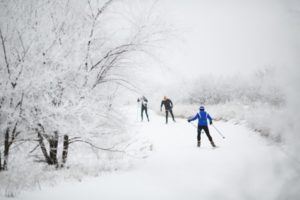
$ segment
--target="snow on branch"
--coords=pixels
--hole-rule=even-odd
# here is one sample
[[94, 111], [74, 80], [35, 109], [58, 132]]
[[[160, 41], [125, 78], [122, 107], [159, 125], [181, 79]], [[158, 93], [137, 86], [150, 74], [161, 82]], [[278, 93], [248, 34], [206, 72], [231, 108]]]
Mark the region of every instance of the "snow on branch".
[[8, 75], [9, 77], [11, 76], [11, 72], [10, 67], [7, 56], [5, 41], [5, 39], [2, 33], [1, 27], [0, 29], [0, 36], [2, 45], [3, 55], [4, 53], [4, 58], [7, 70]]
[[85, 66], [87, 71], [88, 69], [88, 59], [90, 55], [91, 42], [94, 34], [96, 23], [99, 17], [107, 8], [114, 0], [109, 0], [105, 3], [104, 4], [100, 9], [98, 9], [96, 14], [94, 14], [93, 9], [91, 4], [91, 0], [88, 0], [88, 4], [91, 11], [91, 13], [93, 20], [87, 45], [87, 51], [85, 59]]

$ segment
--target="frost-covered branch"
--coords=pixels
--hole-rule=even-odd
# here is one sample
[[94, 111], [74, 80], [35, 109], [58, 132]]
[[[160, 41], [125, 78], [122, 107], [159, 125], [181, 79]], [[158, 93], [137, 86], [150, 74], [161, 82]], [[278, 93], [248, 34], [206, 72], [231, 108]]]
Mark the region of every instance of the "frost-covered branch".
[[75, 143], [78, 142], [90, 145], [92, 147], [103, 151], [107, 151], [120, 153], [124, 153], [125, 151], [115, 149], [114, 150], [115, 146], [108, 148], [103, 148], [96, 145], [91, 142], [90, 142], [86, 140], [80, 139], [79, 138], [77, 139], [70, 140], [69, 144]]
[[8, 75], [10, 78], [11, 74], [10, 66], [7, 56], [6, 47], [5, 43], [5, 39], [2, 32], [1, 27], [0, 30], [0, 36], [2, 45], [3, 55], [4, 53], [4, 58], [5, 62]]
[[129, 51], [129, 47], [134, 46], [134, 44], [130, 43], [128, 44], [123, 44], [114, 48], [110, 50], [98, 61], [94, 64], [92, 66], [90, 69], [90, 71], [94, 70], [95, 69], [99, 66], [100, 66], [102, 67], [101, 68], [100, 72], [101, 70], [102, 72], [105, 67], [105, 65], [100, 65], [104, 62], [107, 61], [110, 57], [117, 56]]
[[109, 0], [105, 3], [104, 4], [100, 9], [98, 9], [96, 14], [94, 14], [91, 3], [91, 0], [88, 0], [88, 4], [91, 11], [91, 14], [93, 19], [92, 24], [90, 31], [89, 38], [87, 44], [87, 51], [85, 59], [85, 67], [87, 71], [88, 69], [88, 62], [90, 51], [92, 39], [93, 38], [96, 24], [97, 21], [100, 16], [114, 0]]

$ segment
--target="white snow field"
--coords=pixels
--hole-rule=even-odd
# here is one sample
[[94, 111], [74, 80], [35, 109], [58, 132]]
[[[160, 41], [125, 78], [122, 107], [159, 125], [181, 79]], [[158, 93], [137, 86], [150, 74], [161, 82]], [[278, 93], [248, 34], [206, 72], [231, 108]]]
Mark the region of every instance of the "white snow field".
[[196, 148], [196, 129], [184, 119], [177, 119], [176, 124], [170, 120], [169, 125], [164, 123], [165, 118], [150, 111], [150, 122], [133, 122], [144, 136], [149, 138], [153, 148], [149, 158], [138, 160], [132, 168], [126, 171], [119, 171], [93, 178], [87, 178], [80, 182], [67, 181], [60, 183], [53, 187], [44, 186], [39, 190], [22, 192], [15, 200], [51, 200], [55, 199], [88, 200], [170, 200], [179, 200], [240, 199], [261, 199], [265, 200], [284, 199], [297, 199], [299, 195], [298, 185], [299, 175], [295, 163], [291, 163], [289, 158], [276, 146], [257, 134], [249, 130], [242, 125], [235, 125], [229, 122], [214, 122], [215, 126], [227, 137], [223, 140], [214, 129], [210, 127], [211, 134], [219, 148], [213, 149], [204, 133], [202, 133], [202, 148]]

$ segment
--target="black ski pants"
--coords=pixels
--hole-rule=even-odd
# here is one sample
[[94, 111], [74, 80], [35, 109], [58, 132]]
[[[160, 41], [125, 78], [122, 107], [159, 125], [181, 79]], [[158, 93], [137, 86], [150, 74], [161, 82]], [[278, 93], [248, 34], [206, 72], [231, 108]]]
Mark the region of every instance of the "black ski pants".
[[148, 122], [149, 120], [147, 109], [147, 106], [143, 106], [142, 104], [141, 111], [141, 118], [143, 121], [143, 113], [145, 112]]
[[201, 139], [201, 134], [202, 128], [204, 130], [210, 142], [212, 142], [213, 141], [211, 136], [209, 132], [208, 126], [198, 126], [197, 133], [198, 131], [197, 140], [200, 141]]
[[172, 110], [173, 109], [167, 109], [165, 110], [166, 112], [166, 123], [168, 123], [168, 115], [169, 111], [172, 117], [173, 121], [175, 121], [174, 116]]

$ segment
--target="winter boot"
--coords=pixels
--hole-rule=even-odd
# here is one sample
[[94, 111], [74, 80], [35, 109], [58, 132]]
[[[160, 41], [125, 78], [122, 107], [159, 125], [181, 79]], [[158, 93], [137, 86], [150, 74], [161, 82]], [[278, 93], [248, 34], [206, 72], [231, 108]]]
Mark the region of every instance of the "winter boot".
[[201, 141], [198, 141], [197, 143], [197, 147], [200, 147], [201, 143]]
[[213, 141], [210, 141], [212, 146], [212, 147], [216, 147], [216, 146]]

